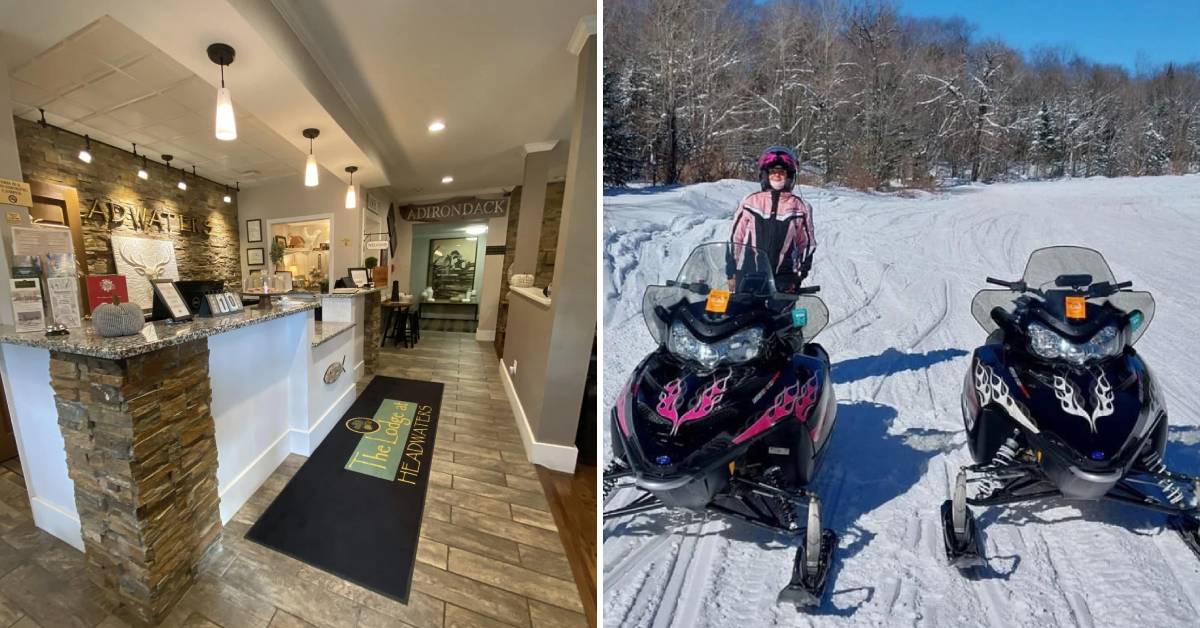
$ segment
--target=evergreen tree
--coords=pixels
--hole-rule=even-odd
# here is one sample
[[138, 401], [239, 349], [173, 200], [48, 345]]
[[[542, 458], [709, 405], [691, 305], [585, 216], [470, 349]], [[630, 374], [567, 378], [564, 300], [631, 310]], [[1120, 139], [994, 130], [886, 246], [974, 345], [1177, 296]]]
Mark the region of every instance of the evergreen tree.
[[604, 182], [605, 186], [621, 186], [635, 179], [639, 170], [638, 147], [638, 137], [630, 123], [631, 118], [628, 75], [624, 73], [612, 73], [606, 72], [603, 84], [603, 160]]
[[1033, 154], [1037, 164], [1041, 167], [1040, 172], [1042, 176], [1056, 177], [1062, 174], [1062, 160], [1063, 150], [1059, 131], [1047, 106], [1044, 102], [1036, 115], [1032, 145]]

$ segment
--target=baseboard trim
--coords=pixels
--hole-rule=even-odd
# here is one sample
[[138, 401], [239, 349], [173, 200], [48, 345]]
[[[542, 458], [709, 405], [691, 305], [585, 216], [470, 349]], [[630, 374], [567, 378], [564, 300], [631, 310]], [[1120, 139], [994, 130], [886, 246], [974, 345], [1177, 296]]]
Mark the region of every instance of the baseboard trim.
[[480, 329], [476, 331], [476, 341], [485, 341], [489, 342], [495, 340], [496, 330], [493, 329], [489, 330]]
[[81, 552], [85, 550], [82, 538], [81, 522], [77, 516], [62, 510], [55, 505], [39, 497], [32, 497], [30, 501], [33, 518], [36, 526], [70, 545]]
[[578, 452], [576, 447], [544, 443], [534, 440], [531, 427], [502, 358], [498, 363], [499, 372], [520, 434], [527, 459], [531, 462], [553, 470], [568, 473], [574, 473]]
[[279, 466], [291, 452], [290, 429], [285, 431], [219, 493], [219, 507], [222, 524], [227, 523]]
[[308, 457], [317, 448], [334, 426], [336, 421], [353, 403], [356, 398], [356, 386], [350, 385], [345, 391], [313, 426], [307, 430], [291, 428], [291, 452]]

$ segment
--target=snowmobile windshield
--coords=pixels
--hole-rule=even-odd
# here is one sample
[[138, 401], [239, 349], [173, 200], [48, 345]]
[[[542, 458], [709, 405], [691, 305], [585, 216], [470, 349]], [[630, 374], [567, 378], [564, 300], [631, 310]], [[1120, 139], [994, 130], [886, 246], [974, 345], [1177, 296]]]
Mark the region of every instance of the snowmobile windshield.
[[652, 336], [659, 343], [665, 342], [669, 321], [664, 314], [683, 301], [691, 308], [713, 320], [736, 313], [739, 309], [736, 303], [748, 296], [757, 299], [795, 300], [793, 310], [801, 313], [792, 317], [796, 325], [802, 327], [804, 338], [811, 340], [827, 325], [829, 317], [828, 309], [820, 299], [813, 295], [790, 295], [777, 293], [769, 259], [763, 251], [754, 247], [723, 242], [703, 244], [695, 248], [682, 266], [676, 279], [664, 285], [647, 286], [643, 302], [643, 315]]
[[[1046, 294], [1074, 292], [1085, 293], [1094, 286], [1104, 284], [1114, 286], [1118, 283], [1104, 257], [1094, 249], [1072, 246], [1056, 246], [1036, 250], [1030, 256], [1021, 280], [1025, 285], [1026, 291], [1007, 289], [979, 291], [972, 303], [972, 315], [989, 334], [999, 328], [990, 315], [997, 305], [1012, 314], [1027, 298], [1045, 303]], [[1140, 313], [1130, 324], [1130, 345], [1136, 342], [1148, 327], [1154, 314], [1155, 304], [1150, 292], [1121, 290], [1106, 296], [1093, 296], [1086, 298], [1086, 303], [1097, 306], [1110, 305], [1127, 314]]]

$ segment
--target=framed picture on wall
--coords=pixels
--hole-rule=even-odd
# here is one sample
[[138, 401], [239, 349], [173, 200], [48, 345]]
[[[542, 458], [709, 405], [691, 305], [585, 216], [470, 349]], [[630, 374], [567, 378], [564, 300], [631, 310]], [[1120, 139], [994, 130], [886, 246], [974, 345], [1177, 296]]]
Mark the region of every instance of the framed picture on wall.
[[427, 277], [427, 285], [433, 290], [435, 299], [456, 301], [467, 299], [474, 286], [477, 251], [477, 238], [434, 239], [430, 241]]
[[263, 248], [251, 248], [247, 250], [247, 264], [251, 266], [261, 266], [265, 264], [265, 253]]
[[247, 232], [247, 241], [252, 243], [263, 242], [261, 219], [254, 219], [249, 221], [248, 219], [246, 228]]

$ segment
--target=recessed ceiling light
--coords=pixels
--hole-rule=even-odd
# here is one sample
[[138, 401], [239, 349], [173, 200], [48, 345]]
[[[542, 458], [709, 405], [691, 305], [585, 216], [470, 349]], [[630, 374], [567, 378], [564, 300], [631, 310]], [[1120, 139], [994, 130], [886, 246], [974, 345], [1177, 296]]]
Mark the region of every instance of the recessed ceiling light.
[[452, 183], [454, 180], [452, 176], [447, 175], [442, 178], [441, 181], [444, 184]]
[[445, 123], [439, 120], [436, 120], [427, 127], [430, 132], [439, 132], [445, 129]]

